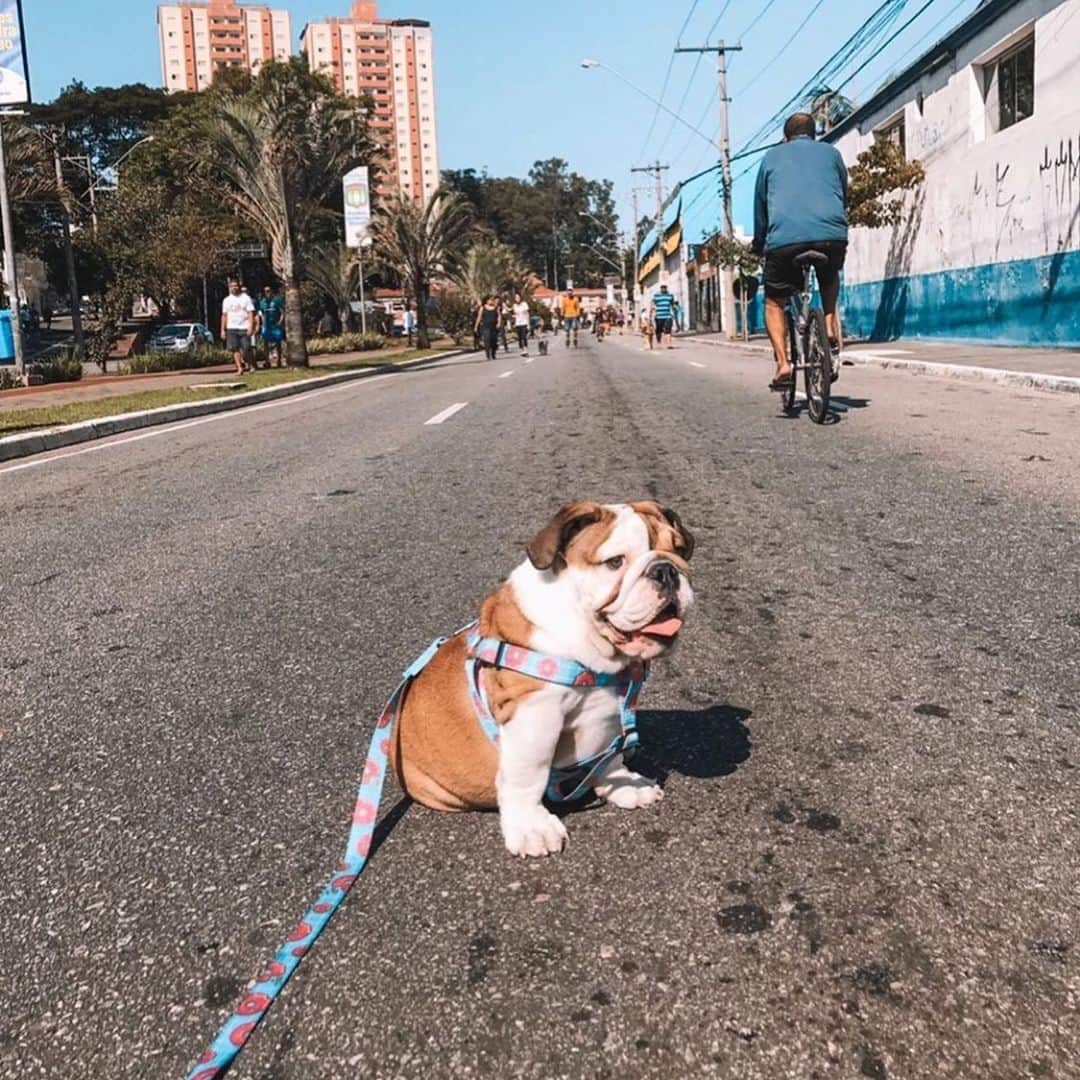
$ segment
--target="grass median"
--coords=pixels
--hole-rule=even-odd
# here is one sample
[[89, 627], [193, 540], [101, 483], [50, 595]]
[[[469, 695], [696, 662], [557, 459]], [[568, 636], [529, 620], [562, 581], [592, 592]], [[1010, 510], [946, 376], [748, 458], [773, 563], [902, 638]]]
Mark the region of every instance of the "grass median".
[[[338, 359], [328, 363], [313, 362], [309, 368], [263, 369], [236, 377], [207, 374], [201, 381], [242, 382], [242, 386], [209, 386], [197, 388], [190, 386], [170, 386], [40, 407], [4, 411], [0, 404], [0, 436], [166, 406], [222, 397], [325, 376], [345, 371], [390, 365], [437, 355], [448, 350], [438, 349], [364, 353], [354, 358]], [[81, 384], [70, 384], [74, 389]]]

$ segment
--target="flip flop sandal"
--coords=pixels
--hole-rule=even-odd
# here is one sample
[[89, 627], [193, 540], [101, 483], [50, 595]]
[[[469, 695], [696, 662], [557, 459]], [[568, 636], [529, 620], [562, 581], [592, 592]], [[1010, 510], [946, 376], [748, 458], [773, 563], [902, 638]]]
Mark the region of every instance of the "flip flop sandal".
[[794, 373], [792, 372], [783, 377], [775, 378], [770, 382], [769, 387], [772, 390], [777, 391], [786, 389], [792, 385], [794, 381]]

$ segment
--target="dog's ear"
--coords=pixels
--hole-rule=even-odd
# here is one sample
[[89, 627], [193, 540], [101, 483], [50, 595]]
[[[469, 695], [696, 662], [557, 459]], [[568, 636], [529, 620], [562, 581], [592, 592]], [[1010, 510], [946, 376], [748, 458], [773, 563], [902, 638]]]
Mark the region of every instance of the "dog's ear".
[[526, 549], [528, 557], [533, 566], [540, 570], [548, 570], [562, 559], [568, 546], [578, 532], [601, 519], [603, 509], [599, 504], [588, 502], [575, 502], [564, 505], [546, 526], [531, 540]]
[[690, 531], [682, 522], [678, 514], [673, 510], [667, 507], [661, 507], [661, 511], [664, 517], [676, 532], [679, 538], [675, 545], [676, 551], [686, 562], [691, 559], [695, 545], [694, 535]]
[[650, 527], [651, 542], [656, 543], [658, 538], [656, 530], [663, 534], [666, 530], [665, 525], [672, 532], [671, 543], [674, 551], [686, 561], [690, 561], [695, 545], [695, 541], [692, 533], [682, 522], [678, 514], [673, 510], [653, 500], [631, 503], [635, 511], [651, 519], [653, 523]]

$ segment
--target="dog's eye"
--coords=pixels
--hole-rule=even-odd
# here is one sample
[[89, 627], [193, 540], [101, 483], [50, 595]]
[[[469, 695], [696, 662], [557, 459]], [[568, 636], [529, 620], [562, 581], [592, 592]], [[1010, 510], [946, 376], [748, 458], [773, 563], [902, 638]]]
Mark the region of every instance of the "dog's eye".
[[605, 565], [612, 570], [619, 570], [623, 565], [625, 560], [623, 556], [617, 556], [607, 560]]

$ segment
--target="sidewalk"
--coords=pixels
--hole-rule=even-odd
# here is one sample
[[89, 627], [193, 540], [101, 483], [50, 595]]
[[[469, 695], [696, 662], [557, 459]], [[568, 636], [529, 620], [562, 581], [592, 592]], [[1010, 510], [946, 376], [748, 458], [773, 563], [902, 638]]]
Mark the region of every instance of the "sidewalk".
[[[901, 339], [882, 343], [854, 341], [844, 343], [843, 360], [924, 374], [988, 381], [1001, 384], [1080, 394], [1080, 350], [1031, 348], [939, 341]], [[753, 335], [749, 342], [729, 342], [716, 332], [679, 336], [719, 347], [733, 347], [769, 353], [771, 349], [765, 335]]]
[[[85, 376], [79, 382], [50, 384], [0, 392], [0, 412], [58, 406], [79, 402], [93, 401], [145, 391], [219, 383], [227, 384], [242, 381], [242, 376], [237, 376], [233, 365], [219, 365], [180, 371], [121, 376], [116, 374]], [[337, 366], [363, 359], [375, 360], [385, 358], [388, 363], [407, 349], [391, 348], [386, 350], [311, 356], [311, 366], [333, 372]]]

